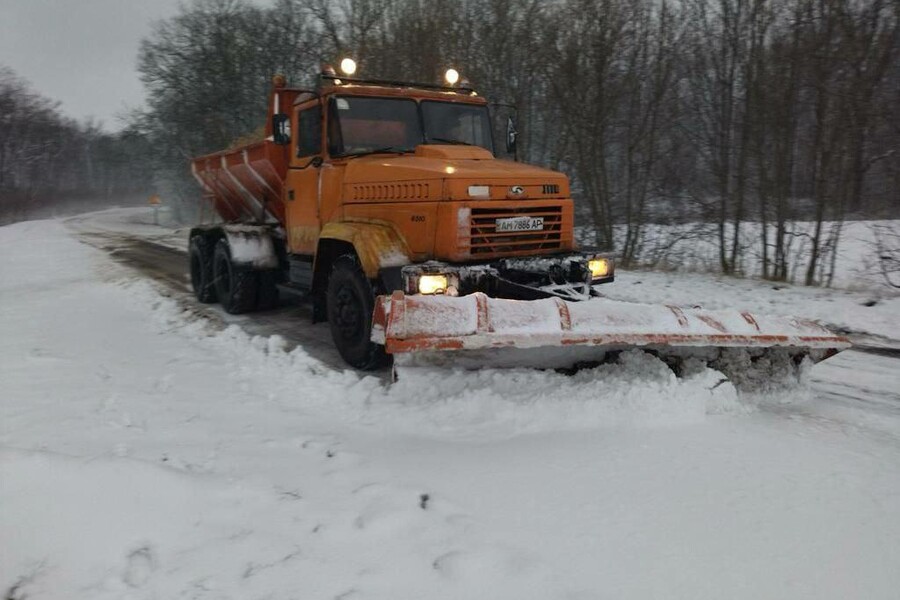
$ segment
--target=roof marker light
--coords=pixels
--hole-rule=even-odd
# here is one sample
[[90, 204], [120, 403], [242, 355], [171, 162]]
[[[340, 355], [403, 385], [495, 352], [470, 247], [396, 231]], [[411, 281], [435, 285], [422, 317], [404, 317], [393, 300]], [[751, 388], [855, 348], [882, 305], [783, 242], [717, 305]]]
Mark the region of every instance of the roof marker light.
[[459, 72], [452, 68], [448, 68], [445, 73], [445, 81], [450, 85], [455, 85], [459, 80]]
[[356, 72], [357, 68], [357, 63], [351, 58], [347, 57], [342, 59], [340, 65], [340, 69], [344, 74], [348, 76], [352, 76]]

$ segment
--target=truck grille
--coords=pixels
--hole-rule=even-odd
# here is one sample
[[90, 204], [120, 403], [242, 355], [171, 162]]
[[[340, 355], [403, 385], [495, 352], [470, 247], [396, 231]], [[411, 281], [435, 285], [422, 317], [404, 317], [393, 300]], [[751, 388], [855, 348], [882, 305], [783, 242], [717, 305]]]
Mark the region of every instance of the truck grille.
[[412, 182], [385, 184], [365, 184], [352, 186], [352, 199], [369, 201], [372, 200], [393, 201], [400, 200], [429, 199], [431, 196], [431, 189], [428, 182], [416, 182]]
[[[519, 253], [530, 251], [559, 249], [562, 245], [562, 206], [550, 206], [548, 207], [485, 208], [472, 208], [470, 220], [470, 238], [462, 242], [468, 242], [470, 255]], [[540, 231], [496, 232], [496, 219], [518, 216], [543, 217], [544, 230]]]

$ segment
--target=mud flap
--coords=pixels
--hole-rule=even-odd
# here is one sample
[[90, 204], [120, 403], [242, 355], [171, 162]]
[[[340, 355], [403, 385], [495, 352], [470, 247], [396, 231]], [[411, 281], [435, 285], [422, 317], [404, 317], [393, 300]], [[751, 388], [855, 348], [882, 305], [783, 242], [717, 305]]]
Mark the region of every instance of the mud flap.
[[226, 225], [221, 228], [228, 241], [232, 261], [235, 265], [256, 270], [269, 270], [276, 269], [279, 265], [273, 238], [273, 231], [271, 227], [267, 226], [239, 225]]

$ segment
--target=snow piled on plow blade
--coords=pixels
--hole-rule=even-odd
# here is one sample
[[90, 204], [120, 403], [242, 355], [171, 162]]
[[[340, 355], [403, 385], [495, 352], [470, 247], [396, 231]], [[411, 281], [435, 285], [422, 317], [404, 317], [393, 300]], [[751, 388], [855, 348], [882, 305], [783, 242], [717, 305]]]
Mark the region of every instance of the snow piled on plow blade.
[[390, 297], [380, 297], [375, 310], [373, 340], [382, 343], [400, 365], [453, 364], [467, 368], [502, 367], [569, 368], [580, 363], [605, 362], [611, 352], [640, 348], [680, 364], [689, 358], [695, 358], [734, 374], [748, 369], [762, 358], [768, 363], [791, 361], [798, 363], [806, 357], [817, 362], [849, 347], [851, 342], [812, 321], [789, 317], [755, 315], [745, 311], [709, 311], [698, 308], [639, 304], [602, 299], [573, 303], [554, 298], [532, 301], [497, 299], [478, 293], [460, 297], [410, 296], [398, 292]]

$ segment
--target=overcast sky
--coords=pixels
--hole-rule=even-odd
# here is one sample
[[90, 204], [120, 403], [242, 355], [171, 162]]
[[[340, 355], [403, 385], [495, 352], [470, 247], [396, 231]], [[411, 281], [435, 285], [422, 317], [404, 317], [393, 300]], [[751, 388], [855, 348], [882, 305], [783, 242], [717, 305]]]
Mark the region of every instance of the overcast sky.
[[104, 122], [109, 131], [121, 127], [114, 116], [127, 107], [138, 107], [143, 101], [143, 91], [135, 70], [139, 40], [149, 33], [152, 21], [177, 14], [179, 0], [0, 0], [0, 64], [13, 68], [20, 76], [30, 81], [35, 90], [48, 97], [62, 102], [62, 110], [68, 115], [80, 119], [92, 116]]

